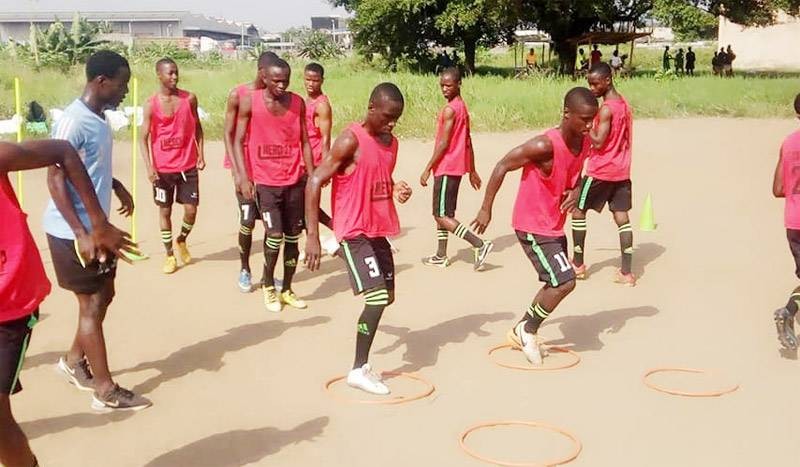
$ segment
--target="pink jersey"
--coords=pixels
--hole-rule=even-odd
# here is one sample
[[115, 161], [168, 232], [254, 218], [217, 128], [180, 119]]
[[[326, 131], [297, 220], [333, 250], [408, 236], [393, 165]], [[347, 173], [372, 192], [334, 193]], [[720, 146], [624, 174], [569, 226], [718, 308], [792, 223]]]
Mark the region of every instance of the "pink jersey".
[[782, 144], [781, 151], [783, 179], [783, 187], [785, 198], [785, 206], [784, 213], [785, 227], [788, 229], [800, 230], [800, 129], [787, 137]]
[[27, 224], [27, 216], [20, 208], [16, 197], [6, 174], [1, 174], [0, 179], [0, 248], [0, 323], [16, 320], [31, 314], [50, 292], [51, 286], [46, 276], [40, 255]]
[[[457, 176], [461, 176], [467, 173], [471, 170], [471, 164], [469, 140], [470, 136], [470, 120], [468, 110], [462, 98], [458, 96], [448, 103], [446, 107], [451, 108], [455, 113], [455, 118], [449, 143], [447, 149], [442, 157], [433, 168], [434, 176], [448, 175]], [[436, 142], [437, 145], [442, 137], [444, 122], [444, 109], [440, 113], [438, 119]]]
[[393, 199], [393, 183], [392, 174], [395, 166], [398, 148], [397, 139], [393, 137], [390, 147], [385, 146], [377, 139], [369, 134], [359, 122], [349, 125], [349, 130], [356, 136], [358, 143], [357, 157], [354, 170], [349, 174], [338, 174], [334, 176], [332, 187], [332, 200], [334, 231], [337, 240], [351, 239], [361, 234], [371, 238], [396, 236], [399, 232], [399, 221]]
[[[244, 84], [238, 85], [235, 89], [236, 94], [240, 103], [244, 95], [248, 95], [251, 91], [250, 86], [252, 85], [248, 83]], [[231, 155], [225, 153], [223, 164], [224, 168], [228, 169], [232, 168]], [[245, 163], [247, 166], [248, 173], [251, 173], [248, 160], [246, 155], [247, 149], [246, 145], [247, 141], [247, 137], [245, 137], [245, 142], [244, 146], [245, 152]], [[238, 118], [238, 115], [234, 117], [234, 125]], [[234, 127], [234, 133], [235, 131], [235, 125]]]
[[591, 146], [589, 138], [585, 138], [583, 148], [578, 156], [572, 153], [564, 141], [560, 129], [550, 129], [545, 134], [552, 142], [553, 156], [551, 173], [545, 176], [535, 163], [526, 164], [523, 168], [521, 180], [513, 211], [512, 224], [515, 230], [551, 237], [559, 237], [564, 235], [563, 228], [567, 213], [560, 210], [564, 192], [576, 186], [580, 177], [582, 168]]
[[[620, 99], [613, 99], [604, 101], [603, 105], [611, 110], [612, 116], [610, 133], [602, 147], [597, 149], [592, 149], [587, 165], [587, 175], [600, 180], [609, 181], [621, 181], [630, 179], [630, 172], [632, 153], [632, 114], [628, 104], [621, 96]], [[595, 126], [599, 120], [599, 115], [595, 119]]]
[[187, 171], [196, 168], [198, 157], [197, 147], [195, 138], [197, 121], [192, 112], [189, 93], [179, 89], [177, 98], [179, 102], [173, 114], [167, 117], [162, 111], [159, 96], [155, 95], [150, 98], [151, 111], [150, 131], [151, 153], [155, 170], [161, 173], [175, 173]]
[[253, 181], [258, 184], [269, 186], [290, 186], [296, 184], [300, 179], [303, 173], [301, 136], [302, 108], [302, 98], [294, 93], [288, 93], [290, 100], [289, 107], [283, 115], [277, 116], [269, 112], [264, 101], [264, 90], [256, 90], [251, 93], [252, 109], [248, 132], [248, 149], [252, 170]]
[[317, 105], [324, 102], [329, 104], [330, 102], [327, 96], [322, 94], [315, 99], [308, 99], [306, 102], [306, 125], [309, 141], [312, 151], [313, 158], [315, 166], [319, 166], [322, 160], [323, 151], [322, 142], [322, 133], [320, 128], [316, 126], [316, 122], [315, 118]]

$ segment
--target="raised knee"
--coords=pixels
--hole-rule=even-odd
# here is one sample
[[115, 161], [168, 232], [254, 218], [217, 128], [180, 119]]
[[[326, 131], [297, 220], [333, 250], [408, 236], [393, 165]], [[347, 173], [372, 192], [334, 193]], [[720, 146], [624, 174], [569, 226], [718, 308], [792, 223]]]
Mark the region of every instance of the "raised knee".
[[573, 291], [576, 285], [576, 281], [573, 279], [561, 284], [554, 289], [563, 297], [567, 295]]

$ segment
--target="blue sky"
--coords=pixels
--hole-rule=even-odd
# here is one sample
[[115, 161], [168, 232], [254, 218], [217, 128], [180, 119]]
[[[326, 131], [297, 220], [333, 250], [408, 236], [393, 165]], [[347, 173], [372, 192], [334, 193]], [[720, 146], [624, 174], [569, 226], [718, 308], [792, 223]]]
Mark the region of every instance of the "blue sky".
[[337, 14], [345, 14], [344, 10], [332, 8], [326, 0], [263, 0], [256, 2], [249, 0], [173, 0], [166, 2], [162, 0], [136, 0], [129, 2], [124, 2], [101, 0], [0, 0], [0, 11], [46, 11], [147, 10], [187, 10], [212, 16], [223, 17], [230, 20], [253, 22], [266, 32], [278, 32], [294, 26], [310, 26], [310, 16]]

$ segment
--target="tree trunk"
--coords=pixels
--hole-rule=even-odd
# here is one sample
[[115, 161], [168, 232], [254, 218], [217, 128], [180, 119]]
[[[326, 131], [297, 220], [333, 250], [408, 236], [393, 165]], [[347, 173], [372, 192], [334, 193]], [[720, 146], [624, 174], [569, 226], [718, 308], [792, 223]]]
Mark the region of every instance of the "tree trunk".
[[467, 75], [471, 75], [475, 73], [476, 50], [477, 44], [477, 40], [473, 38], [469, 38], [465, 37], [463, 39], [465, 59], [464, 63], [465, 65]]
[[576, 46], [564, 39], [557, 38], [553, 38], [555, 51], [559, 58], [559, 74], [572, 76], [575, 71], [575, 67], [577, 56]]

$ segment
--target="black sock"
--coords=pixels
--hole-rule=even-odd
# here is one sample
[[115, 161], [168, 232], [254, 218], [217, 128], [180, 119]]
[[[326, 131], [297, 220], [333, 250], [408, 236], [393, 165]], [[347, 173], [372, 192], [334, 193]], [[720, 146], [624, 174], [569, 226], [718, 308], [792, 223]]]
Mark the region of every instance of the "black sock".
[[285, 242], [283, 255], [284, 261], [284, 275], [282, 287], [282, 291], [286, 291], [291, 290], [292, 280], [297, 268], [297, 266], [299, 255], [299, 245], [298, 245], [300, 234], [292, 236], [290, 235], [285, 235], [284, 238]]
[[240, 231], [238, 237], [238, 241], [241, 265], [241, 269], [250, 272], [250, 265], [249, 260], [252, 244], [252, 231], [254, 224], [252, 225], [240, 225]]
[[173, 243], [172, 232], [169, 230], [161, 230], [161, 234], [162, 242], [166, 250], [167, 256], [174, 256], [173, 247]]
[[542, 322], [549, 316], [550, 312], [548, 311], [538, 303], [535, 303], [530, 305], [524, 319], [526, 320], [525, 327], [525, 331], [529, 333], [536, 334]]
[[458, 237], [465, 240], [469, 243], [474, 247], [477, 248], [482, 246], [484, 242], [467, 228], [465, 225], [459, 223], [455, 230], [454, 229], [454, 234]]
[[365, 293], [366, 303], [358, 322], [356, 341], [356, 348], [354, 364], [353, 368], [359, 368], [368, 362], [369, 352], [383, 312], [389, 301], [388, 291], [385, 288]]
[[273, 237], [267, 236], [265, 239], [265, 244], [264, 253], [265, 261], [262, 280], [265, 287], [274, 287], [274, 272], [278, 259], [280, 250], [280, 246], [282, 242], [282, 237]]
[[620, 237], [621, 263], [621, 272], [628, 275], [631, 271], [633, 248], [633, 232], [630, 222], [618, 227], [619, 239]]
[[194, 224], [191, 224], [184, 220], [182, 223], [182, 225], [180, 233], [176, 240], [179, 243], [185, 243], [188, 236], [192, 230]]
[[437, 249], [436, 256], [441, 257], [445, 257], [447, 254], [447, 250], [448, 238], [449, 232], [445, 229], [437, 229]]
[[328, 228], [332, 230], [333, 230], [332, 222], [332, 218], [324, 211], [320, 208], [318, 212], [318, 219], [320, 223], [324, 225]]
[[794, 290], [789, 299], [787, 303], [786, 307], [792, 316], [795, 316], [798, 310], [798, 302], [800, 302], [800, 286]]
[[571, 222], [573, 239], [573, 263], [577, 266], [582, 266], [584, 263], [584, 254], [585, 242], [587, 231], [587, 224], [586, 219], [575, 219], [573, 218]]

